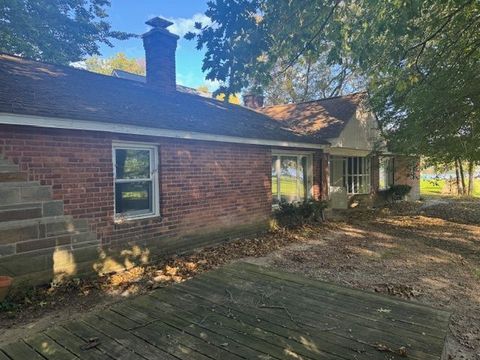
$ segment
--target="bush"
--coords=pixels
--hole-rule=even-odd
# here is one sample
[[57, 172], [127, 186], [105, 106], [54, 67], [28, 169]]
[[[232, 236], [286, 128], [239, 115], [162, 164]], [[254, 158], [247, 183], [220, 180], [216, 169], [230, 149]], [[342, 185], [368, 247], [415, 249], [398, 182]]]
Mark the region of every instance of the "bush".
[[318, 223], [324, 221], [324, 210], [328, 207], [328, 203], [325, 201], [319, 201], [310, 199], [303, 202], [291, 203], [281, 202], [278, 209], [274, 211], [274, 216], [278, 226], [290, 229], [302, 226], [308, 224]]
[[388, 191], [389, 195], [393, 201], [404, 200], [405, 196], [409, 194], [412, 188], [411, 186], [407, 185], [392, 185]]

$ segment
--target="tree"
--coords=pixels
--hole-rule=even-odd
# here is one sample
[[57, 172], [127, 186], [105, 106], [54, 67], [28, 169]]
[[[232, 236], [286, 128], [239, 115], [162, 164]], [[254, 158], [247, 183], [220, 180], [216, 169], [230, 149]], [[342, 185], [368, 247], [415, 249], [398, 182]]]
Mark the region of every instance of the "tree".
[[[239, 105], [241, 102], [239, 97], [235, 94], [229, 96], [228, 101], [229, 103]], [[202, 85], [197, 88], [197, 91], [207, 94], [211, 95], [210, 91], [207, 85]], [[221, 101], [225, 101], [225, 94], [221, 93], [219, 94], [214, 96], [214, 98]]]
[[263, 86], [263, 91], [265, 98], [267, 104], [272, 105], [290, 103], [296, 103], [332, 97], [362, 90], [364, 89], [363, 79], [350, 67], [346, 59], [342, 65], [331, 66], [323, 54], [319, 56], [303, 56], [299, 58], [297, 63], [284, 71], [280, 72], [283, 61], [279, 61], [277, 66], [272, 69], [271, 81]]
[[107, 75], [110, 75], [114, 69], [122, 70], [128, 72], [139, 75], [146, 75], [146, 65], [143, 59], [128, 58], [124, 53], [120, 52], [109, 58], [102, 58], [95, 56], [89, 58], [85, 60], [86, 69], [90, 71]]
[[478, 70], [480, 63], [480, 2], [476, 0], [436, 0], [388, 1], [366, 0], [353, 1], [331, 0], [300, 0], [296, 1], [260, 0], [215, 0], [210, 2], [206, 15], [212, 19], [212, 25], [197, 24], [198, 34], [190, 34], [187, 38], [196, 38], [198, 48], [207, 48], [203, 66], [209, 79], [223, 81], [222, 93], [234, 93], [252, 84], [263, 86], [274, 83], [276, 77], [298, 65], [302, 58], [313, 55], [318, 59], [325, 58], [328, 65], [333, 68], [343, 66], [347, 58], [350, 67], [364, 78], [368, 89], [370, 105], [379, 118], [382, 131], [395, 151], [415, 155], [422, 155], [452, 164], [456, 161], [478, 164], [480, 160], [480, 76]]
[[107, 21], [108, 16], [106, 10], [110, 5], [110, 0], [1, 0], [0, 5], [0, 51], [31, 58], [37, 60], [61, 64], [68, 64], [72, 62], [81, 60], [90, 55], [99, 55], [99, 44], [106, 44], [112, 46], [111, 39], [126, 39], [134, 35], [111, 30], [111, 26]]

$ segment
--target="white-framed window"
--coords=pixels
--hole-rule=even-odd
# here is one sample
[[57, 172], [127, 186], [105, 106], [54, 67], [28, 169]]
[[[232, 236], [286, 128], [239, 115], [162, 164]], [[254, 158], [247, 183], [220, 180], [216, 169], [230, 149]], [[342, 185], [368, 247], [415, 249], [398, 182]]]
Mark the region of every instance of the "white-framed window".
[[379, 190], [386, 190], [390, 188], [394, 183], [394, 161], [393, 157], [381, 157], [379, 160]]
[[148, 144], [128, 142], [113, 142], [114, 187], [115, 199], [115, 220], [123, 220], [136, 219], [150, 217], [159, 215], [159, 195], [158, 172], [158, 147], [154, 145]]
[[305, 153], [281, 152], [272, 152], [272, 191], [273, 205], [278, 205], [281, 201], [288, 202], [298, 202], [303, 201], [311, 196], [313, 178], [313, 163], [312, 154]]
[[351, 195], [362, 194], [369, 194], [371, 187], [371, 162], [369, 157], [350, 157], [332, 156], [330, 163], [330, 186], [341, 187], [346, 189], [347, 194]]

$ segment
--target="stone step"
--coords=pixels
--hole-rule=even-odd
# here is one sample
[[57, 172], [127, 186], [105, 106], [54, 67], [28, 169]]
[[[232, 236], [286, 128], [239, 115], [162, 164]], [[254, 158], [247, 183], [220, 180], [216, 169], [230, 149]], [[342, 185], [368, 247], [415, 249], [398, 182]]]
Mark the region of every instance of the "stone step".
[[86, 219], [74, 219], [70, 216], [54, 216], [37, 219], [18, 220], [2, 222], [0, 224], [0, 245], [4, 245], [31, 240], [36, 240], [63, 235], [71, 234], [88, 231], [88, 223]]
[[25, 187], [29, 187], [40, 186], [40, 182], [36, 181], [19, 181], [17, 182], [10, 182], [0, 183], [0, 190], [3, 189], [16, 188]]
[[24, 203], [31, 202], [40, 202], [50, 200], [52, 199], [52, 190], [50, 186], [42, 186], [35, 182], [14, 182], [10, 183], [0, 183], [0, 205], [11, 205]]
[[6, 164], [4, 164], [0, 163], [0, 173], [17, 172], [19, 171], [19, 169], [18, 165]]
[[27, 181], [28, 177], [27, 173], [15, 171], [13, 172], [0, 172], [0, 182], [10, 182]]
[[17, 243], [15, 245], [15, 253], [19, 254], [52, 248], [56, 248], [64, 250], [74, 250], [82, 247], [98, 245], [100, 243], [97, 239], [94, 233], [86, 231], [76, 231], [71, 233], [61, 235], [51, 236], [40, 239], [31, 240]]
[[49, 200], [51, 201], [37, 202], [29, 202], [17, 204], [7, 205], [0, 205], [0, 222], [19, 220], [34, 219], [44, 217], [58, 216], [63, 215], [63, 201], [57, 200]]

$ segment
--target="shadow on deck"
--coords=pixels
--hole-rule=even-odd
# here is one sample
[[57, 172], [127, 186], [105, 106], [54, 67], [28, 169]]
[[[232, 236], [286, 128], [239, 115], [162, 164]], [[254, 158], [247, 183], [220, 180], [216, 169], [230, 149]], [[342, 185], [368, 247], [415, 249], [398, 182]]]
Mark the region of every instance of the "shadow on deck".
[[244, 263], [237, 263], [201, 275], [192, 280], [119, 303], [102, 312], [89, 314], [76, 321], [52, 328], [33, 337], [0, 348], [0, 360], [73, 359], [244, 359], [441, 359], [450, 313], [413, 303], [307, 279], [301, 276]]

